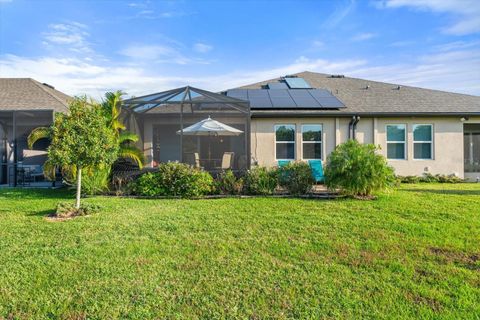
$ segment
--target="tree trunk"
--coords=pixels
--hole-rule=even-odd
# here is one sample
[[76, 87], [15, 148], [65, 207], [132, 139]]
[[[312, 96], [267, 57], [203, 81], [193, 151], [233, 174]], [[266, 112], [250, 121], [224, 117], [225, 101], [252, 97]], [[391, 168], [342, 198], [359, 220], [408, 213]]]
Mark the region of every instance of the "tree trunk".
[[79, 209], [80, 207], [81, 189], [81, 187], [82, 169], [80, 165], [77, 170], [77, 182], [76, 199], [76, 206], [75, 204], [76, 209]]

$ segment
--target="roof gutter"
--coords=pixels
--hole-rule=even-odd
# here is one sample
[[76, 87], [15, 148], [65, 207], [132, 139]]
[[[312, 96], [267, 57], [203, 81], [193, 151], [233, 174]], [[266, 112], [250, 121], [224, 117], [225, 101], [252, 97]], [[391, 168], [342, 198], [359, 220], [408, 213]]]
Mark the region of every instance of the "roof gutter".
[[359, 112], [353, 113], [340, 113], [324, 112], [314, 113], [284, 112], [259, 112], [253, 109], [251, 113], [252, 118], [259, 118], [292, 117], [296, 118], [307, 117], [351, 117], [357, 115], [361, 115], [364, 117], [432, 117], [452, 117], [459, 116], [457, 117], [470, 116], [480, 116], [480, 112], [441, 112], [443, 113], [435, 112], [425, 112], [403, 113], [382, 113], [374, 112], [370, 113], [366, 112], [358, 113]]

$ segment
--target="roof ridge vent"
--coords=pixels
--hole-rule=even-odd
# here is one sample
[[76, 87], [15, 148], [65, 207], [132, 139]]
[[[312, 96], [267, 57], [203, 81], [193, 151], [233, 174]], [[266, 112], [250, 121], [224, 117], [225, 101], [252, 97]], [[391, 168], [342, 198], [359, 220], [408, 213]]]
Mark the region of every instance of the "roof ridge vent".
[[332, 78], [345, 78], [345, 76], [341, 74], [333, 74], [328, 77]]
[[46, 83], [43, 83], [41, 84], [49, 88], [54, 90], [55, 88], [55, 87], [51, 85]]

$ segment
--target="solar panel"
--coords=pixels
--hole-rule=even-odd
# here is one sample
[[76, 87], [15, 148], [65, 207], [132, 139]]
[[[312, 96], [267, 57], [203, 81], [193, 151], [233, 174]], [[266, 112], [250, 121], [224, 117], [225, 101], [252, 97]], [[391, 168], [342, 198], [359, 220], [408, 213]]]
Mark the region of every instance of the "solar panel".
[[282, 82], [276, 82], [272, 83], [268, 83], [267, 85], [268, 89], [288, 89], [288, 87], [286, 83]]
[[268, 93], [268, 90], [258, 90], [252, 89], [254, 90], [248, 90], [248, 100], [250, 101], [251, 105], [261, 108], [269, 108], [273, 107], [273, 106]]
[[289, 90], [289, 93], [292, 97], [296, 104], [298, 108], [321, 108], [321, 106], [318, 101], [311, 96], [309, 92], [310, 90]]
[[274, 89], [272, 90], [267, 90], [268, 92], [274, 108], [294, 108], [297, 106], [296, 104], [288, 92], [290, 90]]
[[227, 91], [227, 96], [244, 100], [248, 100], [248, 91], [245, 89], [233, 89]]
[[310, 89], [311, 87], [310, 85], [305, 79], [301, 78], [293, 78], [288, 77], [284, 78], [284, 79], [287, 84], [288, 84], [289, 88], [294, 89]]
[[335, 97], [322, 97], [318, 99], [317, 99], [320, 103], [323, 108], [340, 108], [344, 107], [343, 103], [340, 101]]

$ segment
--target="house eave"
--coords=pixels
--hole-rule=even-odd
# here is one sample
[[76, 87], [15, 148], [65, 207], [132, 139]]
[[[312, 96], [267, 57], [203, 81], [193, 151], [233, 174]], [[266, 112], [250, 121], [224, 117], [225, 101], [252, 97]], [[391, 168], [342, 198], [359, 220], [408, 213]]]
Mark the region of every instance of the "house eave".
[[457, 117], [480, 116], [480, 112], [387, 112], [389, 113], [381, 112], [335, 112], [329, 111], [311, 112], [291, 111], [287, 112], [283, 111], [275, 111], [271, 110], [267, 111], [259, 110], [252, 110], [251, 113], [252, 118], [278, 118], [276, 117], [286, 118], [319, 117], [350, 117], [354, 116], [369, 117], [424, 117]]

